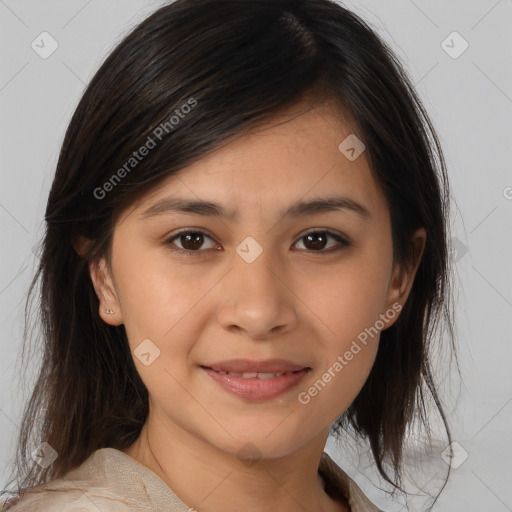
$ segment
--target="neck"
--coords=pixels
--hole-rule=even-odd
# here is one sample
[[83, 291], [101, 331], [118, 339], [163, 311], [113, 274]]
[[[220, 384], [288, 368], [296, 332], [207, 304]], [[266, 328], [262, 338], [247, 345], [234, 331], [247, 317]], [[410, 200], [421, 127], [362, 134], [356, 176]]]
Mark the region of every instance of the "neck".
[[320, 436], [291, 454], [282, 457], [269, 459], [248, 458], [225, 452], [177, 427], [171, 431], [162, 432], [153, 426], [149, 418], [135, 443], [122, 451], [153, 471], [185, 504], [199, 511], [210, 512], [238, 512], [242, 510], [249, 512], [266, 512], [274, 510], [282, 512], [349, 512], [347, 507], [328, 496], [324, 489], [323, 481], [318, 472], [318, 467], [328, 435], [328, 429]]

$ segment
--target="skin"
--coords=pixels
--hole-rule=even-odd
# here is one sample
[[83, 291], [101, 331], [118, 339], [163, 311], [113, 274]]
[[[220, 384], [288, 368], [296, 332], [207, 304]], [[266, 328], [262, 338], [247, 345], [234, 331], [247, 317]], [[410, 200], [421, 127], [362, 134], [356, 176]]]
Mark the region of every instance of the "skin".
[[[132, 353], [144, 339], [150, 339], [161, 353], [148, 367], [134, 356], [135, 365], [150, 394], [150, 414], [138, 440], [124, 452], [156, 473], [187, 505], [202, 511], [344, 511], [348, 508], [327, 496], [317, 470], [331, 424], [351, 405], [367, 378], [377, 354], [378, 334], [306, 405], [298, 402], [298, 393], [306, 390], [349, 349], [354, 339], [398, 303], [404, 307], [427, 240], [424, 228], [414, 233], [415, 259], [407, 269], [393, 266], [389, 208], [372, 175], [364, 153], [352, 163], [337, 148], [353, 130], [332, 105], [314, 106], [300, 104], [269, 123], [250, 132], [164, 181], [121, 215], [114, 229], [111, 270], [103, 259], [90, 263], [90, 274], [100, 301], [99, 315], [110, 325], [125, 325]], [[226, 392], [199, 365], [237, 357], [253, 359], [283, 358], [312, 368], [297, 387], [273, 399], [254, 403]], [[211, 201], [239, 210], [239, 220], [172, 212], [145, 219], [140, 214], [160, 199], [173, 196]], [[368, 220], [347, 209], [288, 219], [279, 216], [280, 209], [297, 201], [330, 196], [348, 196], [371, 211]], [[197, 249], [191, 257], [172, 251], [168, 242], [181, 228], [200, 228], [209, 234], [194, 245], [182, 237], [174, 238], [174, 248]], [[346, 236], [353, 244], [346, 248], [329, 236], [320, 251], [303, 236], [314, 228]], [[235, 250], [250, 235], [264, 250], [250, 265]], [[256, 446], [260, 459], [251, 466], [236, 455], [247, 442]], [[398, 313], [384, 328], [390, 327], [398, 317]], [[333, 247], [341, 249], [335, 252], [324, 252]]]

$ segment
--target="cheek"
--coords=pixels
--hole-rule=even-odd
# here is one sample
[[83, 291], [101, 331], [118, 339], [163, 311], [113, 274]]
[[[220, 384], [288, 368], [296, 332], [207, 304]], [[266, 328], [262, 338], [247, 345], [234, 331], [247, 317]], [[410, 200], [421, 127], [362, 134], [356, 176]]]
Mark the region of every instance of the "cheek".
[[309, 388], [301, 389], [305, 393], [303, 402], [307, 402], [320, 417], [330, 416], [333, 420], [346, 409], [355, 398], [364, 384], [370, 372], [376, 357], [381, 331], [383, 327], [382, 321], [389, 277], [388, 263], [371, 256], [370, 250], [368, 257], [350, 261], [333, 271], [316, 276], [307, 296], [312, 312], [325, 335], [319, 337], [318, 344], [322, 354], [319, 368], [314, 380], [308, 382]]
[[310, 418], [320, 418], [326, 425], [337, 419], [352, 403], [365, 383], [373, 365], [378, 350], [379, 334], [365, 338], [363, 336], [353, 337], [344, 334], [326, 349], [326, 359], [312, 378], [299, 390], [298, 399], [299, 407], [304, 407]]
[[[354, 338], [366, 328], [374, 325], [383, 311], [386, 301], [390, 272], [387, 262], [377, 259], [370, 254], [367, 258], [358, 255], [346, 260], [341, 264], [329, 268], [317, 269], [314, 275], [297, 282], [297, 295], [302, 298], [304, 303], [315, 317], [323, 323], [325, 334], [329, 335], [343, 343], [350, 338]], [[338, 349], [344, 348], [338, 344]]]
[[208, 289], [206, 281], [203, 285], [197, 279], [193, 282], [181, 271], [179, 267], [170, 263], [170, 258], [166, 258], [165, 252], [136, 249], [125, 253], [118, 258], [116, 279], [119, 283], [119, 294], [122, 307], [124, 324], [132, 343], [136, 343], [139, 339], [150, 338], [158, 339], [161, 343], [170, 338], [183, 321], [187, 321], [190, 314], [199, 299]]
[[333, 364], [329, 368], [322, 376], [320, 380], [327, 385], [326, 390], [329, 394], [325, 401], [325, 414], [331, 422], [335, 420], [348, 409], [359, 393], [367, 379], [373, 365], [378, 345], [378, 339], [371, 345], [365, 346], [359, 343], [359, 347], [352, 347], [348, 350]]

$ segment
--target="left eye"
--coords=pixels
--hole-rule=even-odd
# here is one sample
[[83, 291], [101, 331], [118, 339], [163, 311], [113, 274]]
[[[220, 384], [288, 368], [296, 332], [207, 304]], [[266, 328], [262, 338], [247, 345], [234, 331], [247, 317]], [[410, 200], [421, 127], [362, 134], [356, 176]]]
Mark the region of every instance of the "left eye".
[[[305, 245], [309, 252], [314, 252], [324, 254], [340, 250], [351, 245], [347, 239], [335, 233], [325, 230], [316, 230], [303, 234], [294, 245], [301, 242]], [[178, 252], [189, 255], [196, 253], [204, 252], [200, 250], [204, 243], [205, 239], [211, 240], [210, 247], [206, 247], [206, 249], [220, 248], [220, 245], [215, 243], [211, 237], [201, 230], [190, 230], [180, 232], [172, 237], [167, 242], [172, 250]], [[336, 242], [326, 249], [327, 239], [334, 239]], [[175, 241], [179, 242], [181, 246], [177, 246]]]
[[[344, 247], [347, 247], [351, 245], [347, 239], [338, 234], [327, 231], [318, 230], [316, 231], [312, 231], [301, 236], [298, 242], [304, 240], [314, 249], [307, 252], [317, 252], [324, 254], [334, 252], [340, 250]], [[338, 243], [330, 246], [328, 250], [326, 250], [326, 243], [329, 238], [333, 239]]]

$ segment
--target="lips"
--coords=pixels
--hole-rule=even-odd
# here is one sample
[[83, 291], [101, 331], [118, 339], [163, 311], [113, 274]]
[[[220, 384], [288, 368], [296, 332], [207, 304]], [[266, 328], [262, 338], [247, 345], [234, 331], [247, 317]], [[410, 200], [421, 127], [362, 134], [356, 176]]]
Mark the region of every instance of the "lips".
[[[309, 367], [291, 362], [283, 359], [271, 359], [263, 361], [254, 361], [246, 359], [233, 359], [214, 363], [202, 366], [220, 373], [231, 373], [237, 376], [244, 376], [250, 374], [258, 374], [252, 377], [265, 378], [273, 378], [267, 375], [277, 376], [275, 375], [295, 372], [309, 368]], [[251, 378], [247, 376], [246, 378]]]
[[234, 377], [249, 379], [252, 378], [265, 379], [269, 379], [286, 375], [291, 375], [297, 372], [242, 372], [244, 373], [233, 372], [219, 371], [213, 370], [217, 373], [221, 375], [228, 375]]
[[207, 375], [225, 390], [238, 397], [253, 401], [262, 401], [271, 399], [291, 390], [307, 375], [312, 368], [283, 359], [272, 359], [261, 361], [257, 361], [245, 359], [232, 359], [201, 366]]

